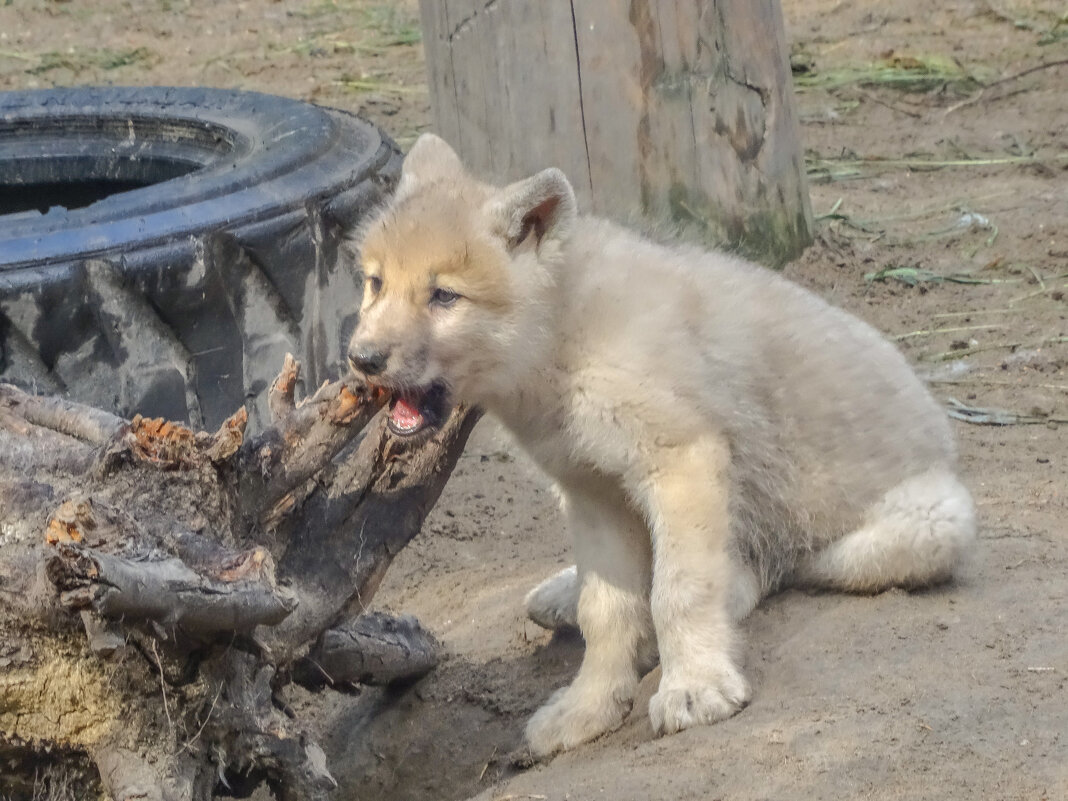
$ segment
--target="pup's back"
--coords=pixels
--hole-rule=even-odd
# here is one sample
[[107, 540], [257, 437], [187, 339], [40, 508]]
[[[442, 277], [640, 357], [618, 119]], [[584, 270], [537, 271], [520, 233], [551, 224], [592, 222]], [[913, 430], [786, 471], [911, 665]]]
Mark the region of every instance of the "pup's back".
[[578, 333], [585, 349], [600, 349], [602, 358], [628, 363], [630, 373], [653, 377], [641, 387], [651, 404], [670, 405], [680, 428], [710, 426], [726, 433], [732, 442], [736, 493], [732, 503], [736, 535], [775, 569], [789, 562], [782, 550], [815, 548], [859, 526], [863, 514], [892, 487], [935, 466], [951, 466], [956, 459], [948, 421], [897, 349], [870, 326], [767, 269], [730, 256], [686, 246], [662, 246], [603, 220], [581, 219], [568, 250], [562, 295], [570, 316], [563, 328]]

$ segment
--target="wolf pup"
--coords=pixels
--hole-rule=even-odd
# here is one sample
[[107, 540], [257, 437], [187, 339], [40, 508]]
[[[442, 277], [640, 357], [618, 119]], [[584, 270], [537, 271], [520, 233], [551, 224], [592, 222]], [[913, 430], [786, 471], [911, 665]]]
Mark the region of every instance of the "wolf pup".
[[723, 253], [656, 243], [604, 220], [578, 215], [573, 189], [562, 172], [552, 168], [501, 189], [475, 180], [444, 141], [430, 134], [420, 137], [407, 157], [394, 199], [358, 233], [365, 286], [359, 322], [348, 354], [355, 371], [395, 394], [389, 424], [398, 435], [411, 435], [440, 421], [453, 401], [476, 403], [497, 417], [556, 483], [574, 540], [576, 564], [538, 585], [527, 597], [528, 614], [547, 628], [578, 624], [587, 647], [573, 684], [555, 694], [525, 728], [529, 749], [538, 758], [575, 746], [619, 726], [630, 710], [640, 677], [659, 660], [663, 672], [648, 713], [657, 734], [727, 719], [747, 703], [751, 691], [738, 666], [736, 624], [765, 596], [787, 585], [869, 593], [895, 586], [916, 587], [946, 580], [975, 539], [974, 502], [956, 476], [954, 444], [947, 419], [897, 350], [871, 327], [767, 269]]

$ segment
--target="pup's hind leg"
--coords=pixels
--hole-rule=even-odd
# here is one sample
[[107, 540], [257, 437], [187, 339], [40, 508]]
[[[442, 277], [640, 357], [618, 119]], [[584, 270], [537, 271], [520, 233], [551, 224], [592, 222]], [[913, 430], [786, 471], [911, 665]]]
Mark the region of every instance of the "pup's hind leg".
[[914, 587], [929, 585], [949, 579], [961, 559], [970, 549], [976, 537], [975, 508], [970, 495], [948, 468], [933, 468], [925, 473], [906, 480], [892, 489], [870, 511], [860, 528], [820, 550], [802, 558], [795, 573], [795, 584], [856, 592], [876, 592], [893, 586]]
[[[544, 628], [553, 631], [569, 627], [574, 628], [578, 627], [577, 609], [580, 586], [577, 567], [573, 565], [547, 578], [528, 593], [525, 599], [525, 608], [529, 619]], [[752, 568], [740, 564], [735, 571], [731, 586], [728, 604], [729, 617], [737, 622], [748, 616], [760, 601], [761, 592], [758, 578]]]

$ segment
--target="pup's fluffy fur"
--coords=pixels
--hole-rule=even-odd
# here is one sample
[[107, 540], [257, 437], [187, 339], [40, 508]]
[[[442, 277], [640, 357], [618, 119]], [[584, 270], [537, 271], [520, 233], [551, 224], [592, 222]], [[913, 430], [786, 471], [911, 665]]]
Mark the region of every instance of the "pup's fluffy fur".
[[640, 676], [659, 659], [663, 675], [648, 712], [656, 732], [667, 733], [729, 717], [746, 704], [751, 692], [735, 660], [735, 623], [771, 591], [796, 584], [863, 592], [946, 580], [976, 537], [972, 498], [956, 477], [954, 446], [947, 420], [896, 349], [872, 328], [774, 273], [729, 255], [683, 246], [662, 246], [601, 219], [578, 216], [573, 191], [561, 171], [551, 169], [501, 189], [473, 179], [443, 140], [424, 134], [409, 153], [395, 199], [362, 232], [361, 258], [368, 285], [350, 352], [383, 356], [372, 379], [417, 400], [430, 385], [447, 386], [450, 398], [479, 404], [500, 419], [557, 484], [575, 544], [576, 565], [547, 580], [527, 596], [530, 617], [548, 628], [578, 623], [587, 645], [577, 678], [532, 717], [525, 734], [536, 757], [575, 746], [619, 725], [631, 706]]

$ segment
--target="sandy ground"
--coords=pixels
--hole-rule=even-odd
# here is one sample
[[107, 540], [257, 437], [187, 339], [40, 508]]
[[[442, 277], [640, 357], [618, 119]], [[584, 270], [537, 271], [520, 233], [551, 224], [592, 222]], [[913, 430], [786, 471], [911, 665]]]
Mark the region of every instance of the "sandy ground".
[[[730, 721], [663, 739], [652, 738], [645, 707], [659, 673], [647, 676], [633, 714], [620, 731], [542, 766], [519, 772], [508, 763], [527, 716], [572, 675], [583, 653], [579, 638], [551, 637], [522, 618], [521, 597], [537, 581], [569, 562], [569, 546], [548, 484], [489, 422], [481, 424], [423, 535], [399, 557], [375, 602], [416, 615], [443, 640], [447, 656], [437, 672], [405, 692], [371, 692], [318, 715], [343, 799], [553, 799], [1068, 799], [1068, 187], [1068, 65], [1025, 71], [1068, 58], [1068, 21], [1063, 4], [1046, 0], [970, 2], [783, 0], [796, 64], [808, 66], [798, 98], [819, 226], [817, 244], [787, 271], [791, 277], [872, 322], [898, 341], [939, 398], [1014, 413], [1016, 425], [958, 424], [964, 474], [978, 501], [983, 532], [975, 558], [956, 584], [933, 591], [861, 597], [788, 592], [766, 601], [745, 624], [745, 667], [756, 691], [752, 705]], [[414, 4], [295, 0], [224, 3], [18, 0], [0, 5], [0, 89], [109, 82], [206, 84], [258, 89], [362, 111], [406, 145], [430, 123]], [[944, 73], [924, 85], [889, 86], [869, 69], [872, 62], [897, 69], [927, 65]], [[864, 276], [899, 267], [968, 281], [871, 281]], [[318, 709], [319, 698], [297, 696], [292, 703]]]

